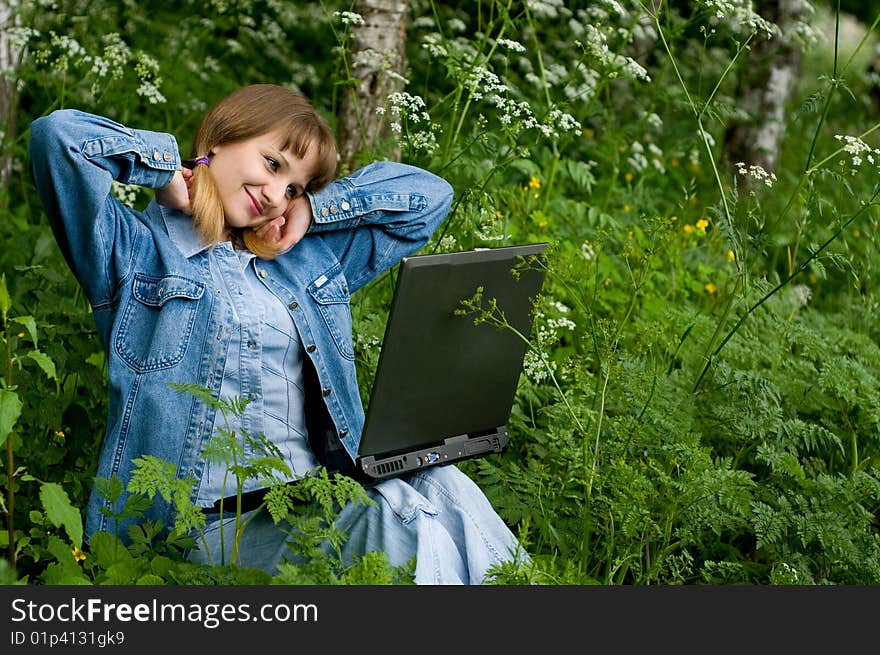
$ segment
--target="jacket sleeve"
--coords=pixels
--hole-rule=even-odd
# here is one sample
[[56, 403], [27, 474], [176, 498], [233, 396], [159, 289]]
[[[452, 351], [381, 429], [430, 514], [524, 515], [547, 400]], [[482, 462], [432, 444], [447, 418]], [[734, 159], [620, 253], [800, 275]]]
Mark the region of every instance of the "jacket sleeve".
[[61, 251], [94, 307], [112, 302], [118, 281], [127, 276], [138, 237], [143, 231], [134, 211], [110, 195], [113, 181], [159, 189], [169, 183], [181, 163], [176, 140], [169, 134], [130, 129], [109, 119], [76, 110], [58, 110], [31, 123], [29, 149], [31, 168], [35, 183]]
[[337, 254], [351, 293], [424, 245], [449, 213], [453, 196], [452, 186], [437, 175], [413, 166], [392, 162], [377, 162], [360, 169], [348, 177], [337, 180], [320, 191], [308, 193], [314, 218], [309, 233], [320, 233], [329, 247]]

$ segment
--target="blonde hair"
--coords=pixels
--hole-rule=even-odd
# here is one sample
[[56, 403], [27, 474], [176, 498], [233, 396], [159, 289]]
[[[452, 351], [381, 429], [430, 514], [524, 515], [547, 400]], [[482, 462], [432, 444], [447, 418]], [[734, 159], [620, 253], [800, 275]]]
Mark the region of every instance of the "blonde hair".
[[[270, 84], [257, 84], [240, 88], [217, 103], [203, 118], [195, 134], [191, 155], [193, 159], [208, 155], [215, 146], [241, 141], [281, 129], [286, 135], [282, 150], [290, 149], [297, 157], [303, 158], [311, 148], [316, 148], [318, 164], [305, 190], [314, 192], [332, 182], [336, 169], [337, 152], [334, 138], [328, 124], [303, 95], [281, 86]], [[192, 213], [195, 229], [205, 242], [214, 245], [223, 240], [226, 228], [224, 212], [216, 184], [208, 166], [194, 166], [190, 193]], [[242, 234], [245, 244], [251, 252], [264, 259], [271, 259], [280, 252], [277, 246], [257, 236], [252, 229], [243, 229]]]

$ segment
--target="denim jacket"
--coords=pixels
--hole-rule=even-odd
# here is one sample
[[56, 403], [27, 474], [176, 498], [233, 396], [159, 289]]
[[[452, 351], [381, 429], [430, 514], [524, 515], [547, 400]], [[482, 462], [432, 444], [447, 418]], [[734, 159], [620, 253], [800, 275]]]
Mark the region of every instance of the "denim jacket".
[[[32, 173], [61, 251], [88, 298], [109, 365], [109, 413], [96, 475], [106, 478], [116, 476], [127, 486], [135, 458], [149, 454], [174, 463], [179, 478], [199, 479], [206, 465], [200, 454], [214, 427], [215, 409], [190, 395], [177, 393], [168, 383], [197, 384], [219, 394], [229, 338], [230, 305], [213, 285], [207, 265], [213, 251], [198, 240], [187, 215], [152, 202], [140, 213], [111, 196], [112, 181], [157, 189], [168, 185], [181, 160], [173, 135], [129, 128], [105, 118], [73, 110], [58, 110], [31, 123], [30, 150]], [[369, 165], [309, 196], [314, 222], [298, 244], [275, 259], [259, 262], [259, 277], [288, 309], [305, 346], [306, 413], [310, 444], [319, 461], [332, 468], [346, 469], [356, 457], [364, 416], [355, 371], [350, 295], [407, 255], [421, 248], [449, 212], [453, 190], [445, 180], [418, 168], [386, 161]], [[86, 534], [115, 528], [101, 506], [110, 505], [93, 490], [87, 511]], [[174, 508], [159, 499], [145, 516], [171, 526]], [[123, 494], [113, 509], [120, 510], [128, 494]]]

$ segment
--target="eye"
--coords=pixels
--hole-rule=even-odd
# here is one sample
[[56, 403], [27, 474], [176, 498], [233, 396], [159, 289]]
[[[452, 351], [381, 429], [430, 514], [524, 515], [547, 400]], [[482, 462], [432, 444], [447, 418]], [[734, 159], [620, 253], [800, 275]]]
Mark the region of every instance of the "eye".
[[295, 185], [289, 185], [287, 188], [287, 195], [292, 199], [297, 197], [302, 194], [300, 188]]
[[273, 172], [278, 170], [280, 166], [279, 162], [271, 157], [267, 156], [264, 156], [268, 166]]

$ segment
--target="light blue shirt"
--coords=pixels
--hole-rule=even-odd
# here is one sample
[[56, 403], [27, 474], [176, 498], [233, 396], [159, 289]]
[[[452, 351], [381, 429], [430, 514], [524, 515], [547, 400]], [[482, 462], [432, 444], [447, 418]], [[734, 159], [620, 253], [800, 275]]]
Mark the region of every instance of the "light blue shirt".
[[[264, 284], [269, 272], [247, 249], [234, 249], [230, 242], [217, 244], [211, 264], [211, 273], [218, 289], [223, 289], [232, 309], [229, 346], [219, 395], [221, 399], [247, 398], [249, 402], [241, 416], [215, 416], [214, 434], [221, 428], [234, 431], [241, 442], [246, 434], [253, 438], [262, 435], [278, 448], [292, 475], [285, 478], [279, 473], [278, 479], [291, 479], [305, 475], [319, 464], [309, 447], [304, 412], [304, 384], [302, 372], [304, 349], [288, 310]], [[228, 475], [224, 485], [225, 465], [208, 463], [200, 481], [196, 502], [199, 506], [210, 506], [219, 498], [234, 495], [236, 491], [234, 477]], [[264, 481], [252, 478], [245, 482], [243, 493], [265, 486]], [[245, 457], [255, 456], [245, 442]]]

